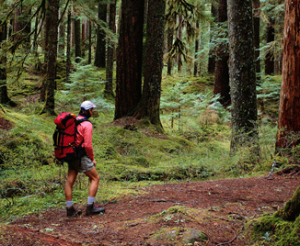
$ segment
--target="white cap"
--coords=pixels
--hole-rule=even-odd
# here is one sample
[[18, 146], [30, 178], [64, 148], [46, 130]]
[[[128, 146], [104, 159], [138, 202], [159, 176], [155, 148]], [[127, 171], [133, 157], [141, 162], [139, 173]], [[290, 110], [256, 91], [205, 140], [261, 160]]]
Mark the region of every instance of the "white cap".
[[90, 101], [84, 101], [81, 105], [81, 110], [88, 110], [92, 108], [93, 108], [97, 107]]

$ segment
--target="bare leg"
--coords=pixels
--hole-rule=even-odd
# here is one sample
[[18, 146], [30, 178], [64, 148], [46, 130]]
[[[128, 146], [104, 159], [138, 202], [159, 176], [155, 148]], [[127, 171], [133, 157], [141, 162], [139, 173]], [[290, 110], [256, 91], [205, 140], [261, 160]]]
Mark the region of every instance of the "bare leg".
[[90, 182], [89, 192], [89, 196], [91, 197], [95, 197], [97, 192], [98, 186], [100, 179], [100, 178], [96, 170], [96, 168], [93, 168], [93, 169], [87, 172], [84, 173], [90, 178], [91, 184]]
[[68, 174], [67, 179], [65, 186], [65, 193], [66, 201], [72, 201], [72, 189], [76, 179], [78, 172], [75, 170], [68, 170]]

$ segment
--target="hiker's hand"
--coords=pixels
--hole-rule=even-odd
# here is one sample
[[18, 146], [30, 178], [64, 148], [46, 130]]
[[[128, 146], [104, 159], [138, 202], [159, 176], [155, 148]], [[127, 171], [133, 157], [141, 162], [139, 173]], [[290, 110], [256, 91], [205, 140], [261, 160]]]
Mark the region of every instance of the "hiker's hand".
[[93, 160], [93, 163], [96, 168], [96, 162], [97, 161]]

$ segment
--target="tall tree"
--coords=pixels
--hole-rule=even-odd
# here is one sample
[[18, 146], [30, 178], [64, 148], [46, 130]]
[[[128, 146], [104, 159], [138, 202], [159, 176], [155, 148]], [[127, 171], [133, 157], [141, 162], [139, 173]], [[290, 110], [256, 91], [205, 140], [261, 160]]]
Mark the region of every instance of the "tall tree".
[[48, 6], [46, 11], [46, 15], [48, 15], [49, 20], [49, 24], [47, 32], [48, 32], [48, 56], [47, 61], [46, 84], [46, 94], [45, 103], [41, 113], [48, 113], [54, 116], [55, 112], [55, 107], [54, 94], [56, 75], [56, 60], [57, 54], [58, 32], [58, 16], [59, 4], [59, 0], [47, 0]]
[[[208, 73], [211, 74], [215, 74], [215, 66], [216, 60], [215, 53], [214, 49], [211, 49], [209, 54], [208, 69]], [[218, 21], [218, 7], [217, 9], [213, 3], [211, 6], [211, 12], [212, 16], [214, 19], [214, 23]], [[211, 30], [213, 30], [214, 26], [215, 25], [211, 26]], [[225, 12], [227, 12], [227, 9], [225, 9]], [[226, 16], [227, 18], [227, 13]]]
[[[113, 96], [113, 70], [114, 54], [115, 46], [113, 42], [111, 41], [109, 41], [107, 53], [107, 57], [106, 76], [105, 90], [104, 92], [106, 96]], [[109, 5], [109, 28], [113, 31], [111, 32], [115, 33], [115, 21], [116, 5], [116, 1], [115, 1]]]
[[284, 33], [284, 40], [283, 63], [279, 110], [278, 128], [279, 130], [276, 139], [276, 148], [291, 148], [300, 143], [300, 68], [300, 25], [299, 27], [300, 19], [300, 1], [286, 0]]
[[162, 75], [164, 46], [164, 34], [165, 18], [165, 14], [166, 0], [149, 0], [148, 3], [147, 33], [147, 48], [146, 46], [147, 53], [147, 57], [145, 69], [145, 76], [144, 80], [143, 93], [138, 112], [138, 118], [142, 118], [147, 119], [154, 125], [158, 126], [161, 131], [162, 127], [160, 120], [160, 112], [159, 114], [160, 106], [161, 84]]
[[261, 77], [260, 74], [261, 70], [260, 65], [260, 58], [259, 60], [260, 53], [259, 49], [260, 43], [260, 0], [254, 0], [252, 1], [253, 5], [253, 10], [254, 16], [253, 14], [254, 28], [254, 42], [255, 50], [256, 68], [257, 80], [257, 84], [260, 84]]
[[133, 111], [137, 106], [141, 98], [141, 85], [142, 63], [143, 32], [144, 1], [138, 0], [123, 0], [121, 8], [122, 8], [121, 20], [119, 38], [117, 56], [117, 65], [116, 88], [115, 119], [118, 119], [129, 115], [133, 115]]
[[[100, 25], [98, 25], [97, 30], [97, 43], [95, 57], [95, 61], [94, 65], [100, 68], [105, 68], [106, 64], [106, 47], [105, 34]], [[98, 17], [100, 22], [106, 22], [107, 8], [107, 4], [103, 4], [101, 0], [99, 0], [98, 7]]]
[[59, 53], [64, 56], [65, 52], [65, 14], [64, 16], [61, 10], [60, 12], [60, 17], [61, 19], [59, 27]]
[[[221, 95], [219, 100], [222, 105], [227, 106], [230, 104], [230, 93], [229, 76], [229, 72], [228, 63], [229, 57], [228, 44], [222, 42], [219, 46], [216, 52], [215, 69], [215, 75], [214, 92], [215, 96], [217, 94]], [[218, 19], [219, 25], [224, 22], [227, 21], [227, 4], [226, 0], [219, 0], [218, 15]], [[225, 32], [222, 36], [222, 40], [226, 36]]]
[[[171, 29], [170, 26], [167, 30], [167, 44], [168, 52], [171, 52], [172, 48], [173, 40], [174, 31], [172, 27]], [[171, 56], [168, 56], [167, 65], [167, 74], [170, 75], [171, 75], [172, 71], [172, 60]]]
[[[0, 102], [1, 104], [5, 104], [10, 102], [7, 91], [7, 83], [6, 78], [7, 80], [6, 71], [6, 58], [5, 51], [3, 51], [3, 47], [2, 50], [0, 58]], [[0, 25], [0, 44], [2, 47], [2, 44], [6, 39], [7, 25], [6, 23], [2, 23], [2, 25]]]
[[[270, 75], [274, 74], [274, 56], [272, 51], [271, 48], [267, 51], [265, 58], [265, 74]], [[270, 43], [274, 41], [275, 35], [275, 31], [274, 27], [275, 23], [273, 17], [271, 17], [270, 21], [268, 24], [266, 33], [267, 37], [267, 43]]]
[[67, 49], [66, 56], [67, 54], [66, 65], [66, 82], [68, 83], [70, 82], [69, 75], [70, 77], [71, 61], [71, 27], [71, 17], [72, 13], [71, 11], [71, 7], [69, 7], [67, 18]]
[[[256, 76], [255, 69], [255, 52], [254, 52], [252, 2], [251, 0], [228, 0], [228, 30], [230, 54], [230, 78], [231, 82], [232, 118], [232, 128], [231, 151], [232, 155], [242, 145], [250, 146], [257, 143], [258, 138], [258, 134], [256, 126], [257, 116]], [[253, 151], [257, 151], [256, 147]]]
[[[198, 71], [198, 62], [197, 60], [198, 56], [199, 42], [198, 38], [200, 37], [197, 35], [196, 34], [195, 43], [195, 53], [194, 68], [194, 75], [196, 78]], [[196, 28], [198, 31], [199, 27], [199, 20], [197, 20], [196, 23]]]
[[74, 22], [75, 26], [75, 62], [78, 63], [81, 61], [82, 54], [81, 43], [81, 22], [79, 18], [80, 17], [77, 17]]

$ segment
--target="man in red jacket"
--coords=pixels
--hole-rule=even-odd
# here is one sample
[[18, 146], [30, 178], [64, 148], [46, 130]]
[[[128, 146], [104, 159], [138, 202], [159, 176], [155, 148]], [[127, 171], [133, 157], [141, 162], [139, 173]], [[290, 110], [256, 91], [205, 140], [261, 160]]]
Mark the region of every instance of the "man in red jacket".
[[86, 208], [86, 215], [97, 214], [101, 212], [103, 213], [106, 209], [98, 207], [99, 206], [94, 203], [100, 179], [95, 167], [96, 167], [96, 162], [94, 158], [93, 148], [92, 144], [92, 140], [93, 128], [91, 122], [87, 120], [92, 116], [93, 110], [96, 106], [92, 102], [88, 101], [84, 101], [81, 105], [81, 109], [78, 116], [77, 115], [76, 122], [78, 123], [76, 136], [75, 145], [80, 150], [79, 159], [73, 162], [68, 163], [68, 175], [65, 187], [65, 191], [67, 211], [67, 217], [76, 216], [82, 214], [82, 211], [78, 209], [73, 205], [72, 198], [72, 189], [77, 176], [78, 172], [82, 172], [89, 177], [90, 181], [91, 181], [89, 189], [89, 195]]

